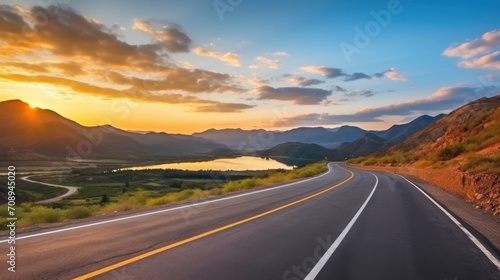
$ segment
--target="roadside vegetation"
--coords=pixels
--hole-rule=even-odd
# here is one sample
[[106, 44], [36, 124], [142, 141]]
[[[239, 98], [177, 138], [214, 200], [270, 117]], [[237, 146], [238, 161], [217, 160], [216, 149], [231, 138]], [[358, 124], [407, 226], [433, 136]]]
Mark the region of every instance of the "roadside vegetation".
[[[410, 165], [414, 167], [425, 168], [455, 168], [463, 172], [479, 173], [482, 172], [493, 174], [500, 175], [500, 154], [495, 146], [500, 142], [500, 111], [498, 110], [493, 114], [484, 113], [476, 115], [469, 121], [459, 125], [459, 129], [452, 134], [448, 135], [449, 143], [433, 150], [430, 145], [422, 145], [421, 147], [407, 151], [401, 149], [391, 150], [383, 154], [365, 157], [360, 157], [349, 160], [348, 163], [356, 165], [367, 166], [406, 166]], [[485, 149], [491, 149], [491, 151], [485, 151]]]
[[[32, 179], [64, 185], [80, 186], [79, 193], [61, 201], [46, 205], [38, 205], [31, 202], [26, 202], [16, 206], [17, 227], [21, 228], [36, 224], [47, 223], [57, 223], [73, 219], [84, 218], [172, 203], [186, 201], [198, 201], [218, 195], [255, 188], [266, 187], [293, 180], [317, 175], [327, 170], [325, 162], [319, 162], [291, 170], [239, 172], [161, 170], [105, 172], [97, 172], [93, 170], [79, 170], [70, 175], [47, 178], [34, 178]], [[1, 229], [6, 229], [7, 205], [0, 205]], [[48, 192], [53, 196], [54, 188], [48, 186], [47, 195], [38, 197], [48, 198]], [[28, 186], [26, 190], [28, 193], [34, 186]], [[21, 186], [16, 191], [25, 191]], [[41, 188], [38, 192], [45, 192]]]

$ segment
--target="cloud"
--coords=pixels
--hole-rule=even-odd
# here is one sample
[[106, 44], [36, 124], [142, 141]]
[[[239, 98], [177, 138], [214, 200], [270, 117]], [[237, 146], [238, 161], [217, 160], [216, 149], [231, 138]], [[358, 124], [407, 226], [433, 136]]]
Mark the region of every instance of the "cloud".
[[309, 66], [301, 67], [300, 69], [306, 72], [321, 75], [327, 78], [334, 78], [342, 76], [346, 76], [346, 74], [342, 72], [342, 70], [337, 68], [333, 68], [321, 66], [311, 66], [313, 65]]
[[352, 114], [321, 114], [317, 113], [300, 115], [279, 120], [273, 125], [287, 127], [305, 125], [328, 125], [345, 123], [368, 122], [382, 122], [382, 117], [389, 116], [407, 116], [417, 112], [421, 113], [432, 112], [446, 112], [454, 109], [480, 97], [489, 97], [500, 93], [500, 88], [491, 86], [478, 88], [464, 87], [445, 87], [441, 88], [431, 95], [425, 98], [378, 107], [361, 110]]
[[226, 63], [226, 65], [237, 67], [240, 67], [240, 61], [238, 55], [232, 52], [227, 52], [225, 53], [219, 52], [205, 48], [201, 47], [198, 47], [192, 50], [197, 55], [209, 57], [219, 60]]
[[[194, 96], [186, 95], [175, 93], [154, 93], [144, 90], [140, 90], [134, 87], [124, 90], [119, 90], [114, 88], [97, 86], [82, 82], [64, 78], [42, 75], [0, 74], [0, 80], [4, 80], [14, 82], [25, 82], [45, 84], [66, 88], [74, 92], [91, 96], [103, 98], [128, 98], [134, 101], [151, 102], [171, 104], [189, 104], [194, 105], [197, 111], [204, 112], [237, 112], [254, 107], [254, 105], [241, 104], [237, 103], [224, 103], [216, 101], [200, 99]], [[126, 82], [128, 78], [115, 72], [113, 79], [116, 81]]]
[[139, 78], [125, 75], [115, 71], [107, 71], [103, 76], [110, 82], [121, 85], [128, 85], [132, 86], [136, 89], [152, 91], [181, 90], [188, 93], [193, 93], [214, 92], [221, 93], [225, 92], [232, 93], [240, 93], [246, 91], [233, 83], [233, 77], [227, 74], [223, 74], [204, 70], [196, 69], [176, 68], [165, 74], [152, 76], [150, 79], [144, 78]]
[[257, 56], [256, 59], [257, 64], [250, 65], [249, 68], [252, 69], [264, 68], [273, 69], [279, 69], [281, 66], [281, 62], [278, 60], [274, 60], [267, 58], [263, 56]]
[[444, 50], [443, 55], [450, 57], [459, 57], [460, 59], [459, 66], [466, 68], [500, 69], [500, 29], [496, 29], [485, 33], [479, 38], [474, 39], [470, 41], [459, 44], [459, 45], [450, 47]]
[[36, 63], [32, 63], [20, 62], [14, 61], [16, 62], [6, 62], [2, 63], [3, 68], [4, 67], [12, 67], [20, 69], [31, 72], [45, 73], [49, 71], [47, 68], [49, 64]]
[[197, 107], [195, 111], [198, 112], [205, 112], [224, 113], [228, 113], [241, 112], [244, 110], [249, 109], [255, 107], [255, 105], [251, 105], [238, 103], [217, 103], [210, 105], [206, 105]]
[[288, 53], [283, 51], [281, 51], [273, 53], [273, 56], [279, 56], [286, 57], [290, 55]]
[[[0, 51], [0, 57], [29, 56], [37, 57], [40, 53], [52, 55], [88, 64], [95, 64], [139, 70], [143, 68], [162, 63], [164, 58], [164, 47], [158, 44], [131, 45], [121, 40], [108, 28], [98, 21], [84, 17], [66, 6], [50, 6], [46, 8], [38, 6], [28, 9], [23, 8], [19, 6], [13, 7], [5, 5], [0, 5], [0, 43], [2, 47]], [[40, 18], [47, 16], [58, 13], [40, 25]]]
[[372, 77], [366, 74], [359, 72], [357, 72], [347, 76], [349, 77], [343, 80], [347, 82], [350, 81], [354, 81], [364, 79], [372, 79]]
[[332, 89], [336, 92], [347, 92], [347, 89], [343, 88], [339, 86], [333, 86]]
[[345, 77], [344, 81], [347, 82], [365, 79], [369, 80], [373, 78], [380, 78], [385, 77], [391, 80], [402, 81], [406, 80], [404, 76], [398, 72], [393, 68], [391, 68], [383, 72], [376, 73], [372, 76], [361, 72], [357, 72], [350, 74], [344, 73], [341, 69], [337, 68], [318, 66], [310, 65], [312, 66], [306, 66], [299, 68], [302, 70], [309, 73], [322, 75], [327, 78]]
[[345, 94], [345, 96], [350, 97], [371, 97], [375, 95], [376, 93], [371, 90], [361, 90], [359, 91], [353, 91]]
[[298, 85], [304, 87], [321, 84], [326, 82], [316, 79], [308, 79], [304, 77], [300, 76], [295, 76], [297, 77], [291, 77], [287, 80], [294, 85]]
[[464, 60], [459, 64], [463, 67], [468, 68], [479, 68], [496, 69], [500, 69], [500, 51], [497, 51], [492, 53], [483, 55], [479, 57], [466, 60]]
[[240, 79], [243, 83], [247, 83], [254, 87], [259, 87], [267, 85], [271, 82], [270, 81], [261, 77], [260, 78], [257, 74], [253, 73], [251, 77], [249, 78], [245, 76], [241, 76], [239, 77]]
[[[139, 30], [140, 30], [150, 35], [158, 41], [160, 45], [164, 46], [167, 50], [173, 53], [184, 52], [188, 52], [192, 41], [190, 37], [179, 29], [181, 28], [175, 24], [169, 23], [165, 21], [156, 20], [152, 21], [137, 19], [134, 21], [133, 28]], [[155, 29], [153, 26], [154, 22], [163, 26], [159, 29]]]
[[396, 71], [396, 69], [392, 68], [391, 68], [387, 70], [379, 73], [376, 73], [372, 76], [376, 78], [381, 78], [385, 77], [391, 80], [398, 81], [406, 81], [406, 79], [404, 75]]
[[300, 105], [315, 105], [320, 103], [330, 96], [332, 92], [326, 90], [314, 88], [287, 87], [279, 88], [275, 88], [268, 86], [258, 87], [255, 91], [259, 94], [259, 99], [264, 100], [274, 100], [291, 101], [295, 104]]
[[84, 75], [85, 73], [82, 69], [82, 65], [72, 62], [62, 62], [60, 63], [55, 63], [51, 65], [51, 67], [60, 70], [64, 75], [71, 76], [75, 76]]

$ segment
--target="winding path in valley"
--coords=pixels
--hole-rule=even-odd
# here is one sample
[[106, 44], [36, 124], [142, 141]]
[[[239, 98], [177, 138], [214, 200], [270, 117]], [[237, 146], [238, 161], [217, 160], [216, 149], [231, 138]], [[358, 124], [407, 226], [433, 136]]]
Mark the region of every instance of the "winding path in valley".
[[67, 186], [55, 184], [46, 183], [32, 180], [29, 178], [35, 175], [29, 175], [31, 176], [27, 176], [21, 177], [21, 181], [22, 180], [32, 183], [44, 185], [54, 187], [67, 189], [66, 193], [56, 197], [49, 199], [36, 202], [38, 204], [45, 204], [59, 201], [66, 197], [70, 196], [76, 193], [77, 193], [78, 189], [77, 187], [71, 186]]

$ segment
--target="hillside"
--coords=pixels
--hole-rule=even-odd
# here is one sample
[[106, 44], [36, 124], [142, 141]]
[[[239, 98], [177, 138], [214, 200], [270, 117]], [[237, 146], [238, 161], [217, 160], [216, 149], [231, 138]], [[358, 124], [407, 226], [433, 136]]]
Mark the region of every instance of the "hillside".
[[95, 159], [150, 160], [168, 159], [174, 157], [181, 158], [199, 156], [218, 148], [226, 147], [211, 140], [187, 135], [172, 135], [165, 133], [149, 133], [145, 134], [128, 132], [109, 125], [90, 127], [83, 126], [50, 110], [32, 108], [27, 104], [19, 100], [0, 102], [0, 154], [3, 161], [36, 160], [52, 160], [72, 158]]
[[344, 143], [335, 149], [349, 156], [349, 158], [356, 156], [361, 156], [368, 155], [377, 151], [387, 148], [390, 144], [390, 142], [383, 138], [376, 135], [372, 133], [368, 133], [352, 142]]
[[349, 163], [366, 166], [382, 166], [389, 170], [413, 175], [442, 187], [447, 190], [464, 198], [475, 205], [491, 212], [495, 215], [500, 215], [500, 95], [489, 98], [481, 98], [457, 109], [415, 133], [404, 141], [383, 152], [379, 152], [369, 157], [361, 157], [350, 161]]
[[280, 144], [270, 149], [265, 150], [257, 152], [257, 155], [262, 156], [271, 157], [275, 159], [287, 159], [287, 162], [293, 162], [295, 161], [300, 163], [313, 162], [322, 160], [327, 159], [330, 161], [340, 161], [345, 159], [347, 155], [340, 151], [333, 149], [328, 149], [319, 145], [315, 144], [309, 144], [297, 142], [290, 142], [286, 143]]
[[483, 98], [462, 107], [454, 111], [411, 136], [406, 140], [389, 149], [387, 153], [379, 155], [378, 164], [403, 165], [410, 165], [422, 167], [447, 167], [472, 172], [488, 172], [500, 175], [500, 95], [490, 98]]
[[410, 122], [405, 124], [399, 125], [395, 125], [388, 129], [388, 130], [376, 132], [374, 134], [385, 139], [390, 142], [397, 143], [405, 140], [414, 133], [430, 124], [431, 123], [440, 119], [445, 115], [442, 114], [437, 116], [433, 117], [426, 115], [421, 116]]

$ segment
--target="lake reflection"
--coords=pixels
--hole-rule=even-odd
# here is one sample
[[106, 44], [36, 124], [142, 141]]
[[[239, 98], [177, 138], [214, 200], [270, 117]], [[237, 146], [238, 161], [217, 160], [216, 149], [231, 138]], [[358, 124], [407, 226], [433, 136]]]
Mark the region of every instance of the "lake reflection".
[[293, 166], [289, 166], [272, 159], [266, 159], [258, 157], [246, 156], [234, 158], [217, 159], [210, 161], [192, 162], [170, 163], [154, 165], [130, 167], [121, 170], [134, 170], [157, 169], [175, 169], [195, 171], [201, 170], [228, 171], [232, 170], [235, 171], [242, 171], [249, 170], [253, 171], [258, 170], [281, 169], [293, 169]]

